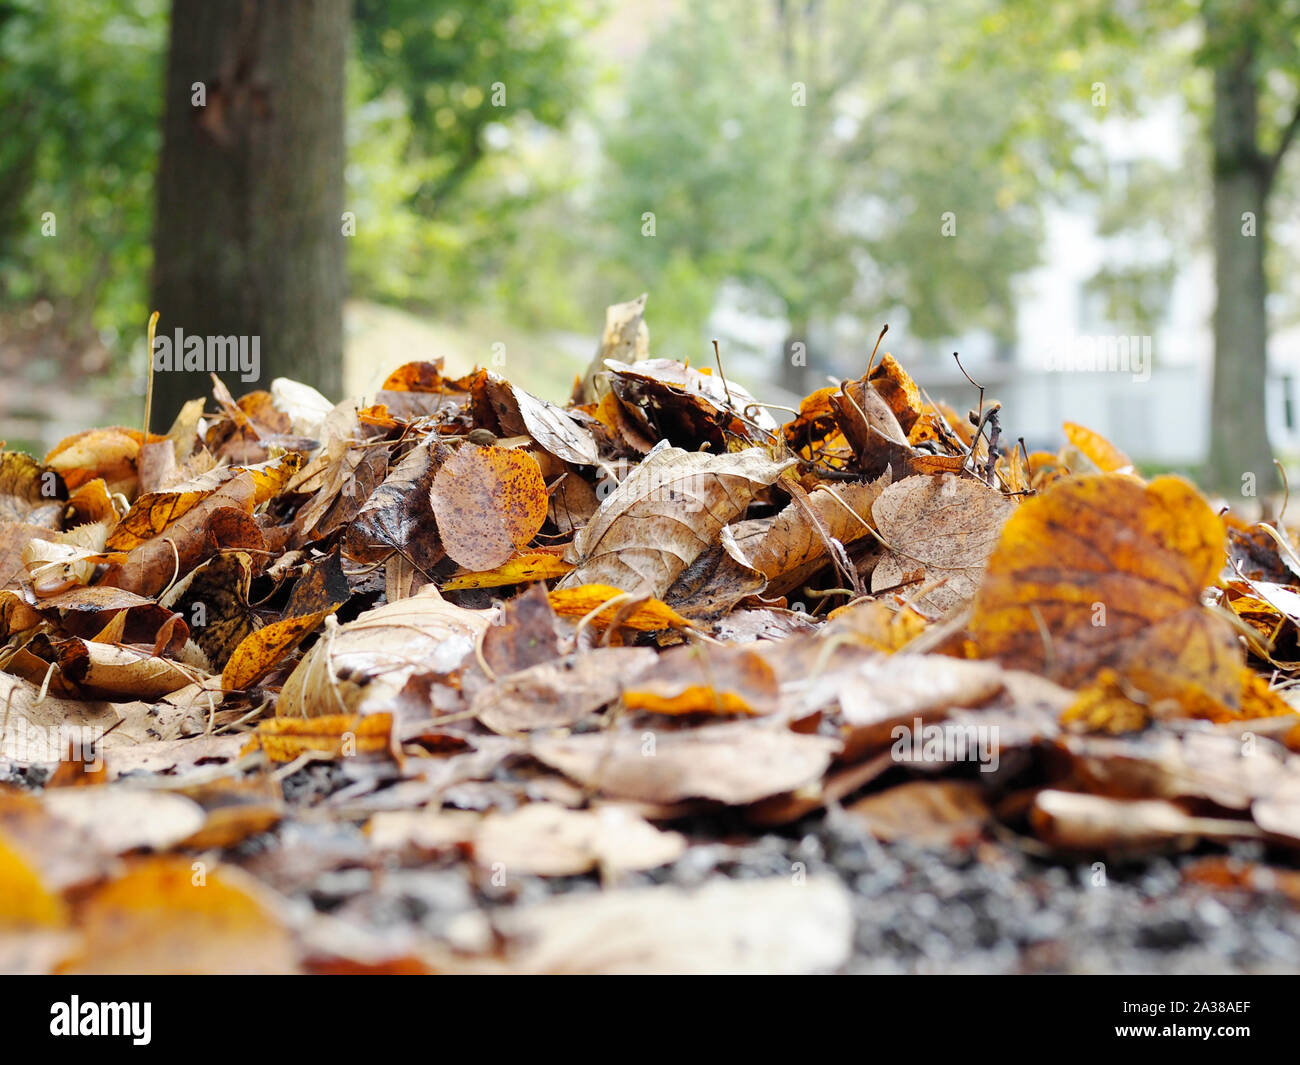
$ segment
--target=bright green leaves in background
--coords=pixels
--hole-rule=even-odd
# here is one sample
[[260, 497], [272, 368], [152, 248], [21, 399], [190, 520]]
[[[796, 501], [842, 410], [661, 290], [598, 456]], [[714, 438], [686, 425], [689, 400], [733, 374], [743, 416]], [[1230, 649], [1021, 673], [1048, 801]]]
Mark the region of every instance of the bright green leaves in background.
[[115, 349], [124, 329], [138, 331], [145, 318], [144, 300], [151, 258], [152, 180], [160, 142], [161, 80], [167, 25], [165, 0], [8, 0], [0, 4], [0, 269], [0, 315], [21, 308], [33, 315], [32, 326], [51, 326], [89, 360], [95, 359], [97, 337]]

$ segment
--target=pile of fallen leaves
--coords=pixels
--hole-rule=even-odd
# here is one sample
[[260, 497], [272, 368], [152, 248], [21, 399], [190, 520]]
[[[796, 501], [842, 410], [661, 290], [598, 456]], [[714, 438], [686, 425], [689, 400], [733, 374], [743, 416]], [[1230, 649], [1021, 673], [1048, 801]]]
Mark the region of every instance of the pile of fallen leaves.
[[[99, 428], [65, 439], [42, 461], [11, 451], [0, 458], [0, 779], [0, 966], [27, 971], [260, 971], [832, 968], [844, 960], [852, 929], [842, 886], [794, 876], [702, 888], [621, 887], [622, 878], [681, 858], [701, 815], [758, 834], [842, 804], [875, 835], [967, 845], [1009, 835], [1068, 853], [1130, 853], [1208, 839], [1300, 844], [1300, 760], [1289, 686], [1300, 661], [1300, 560], [1282, 523], [1250, 525], [1220, 514], [1185, 480], [1143, 480], [1111, 444], [1073, 424], [1061, 454], [1027, 453], [983, 400], [966, 416], [924, 394], [888, 353], [858, 378], [813, 392], [786, 423], [720, 373], [649, 356], [640, 302], [612, 309], [600, 352], [565, 407], [532, 396], [487, 369], [449, 380], [438, 361], [400, 366], [369, 405], [337, 404], [287, 379], [235, 400], [218, 381], [213, 408], [193, 400], [166, 436]], [[602, 891], [517, 907], [508, 915], [398, 942], [290, 898], [307, 870], [420, 866], [463, 867], [471, 884], [506, 889], [517, 878], [597, 874]], [[360, 849], [323, 842], [329, 824], [364, 828]]]

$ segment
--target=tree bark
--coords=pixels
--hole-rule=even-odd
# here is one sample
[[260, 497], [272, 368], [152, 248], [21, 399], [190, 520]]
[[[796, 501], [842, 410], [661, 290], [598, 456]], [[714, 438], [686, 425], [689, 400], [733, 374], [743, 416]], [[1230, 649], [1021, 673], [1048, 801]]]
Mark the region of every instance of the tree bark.
[[[351, 0], [173, 0], [170, 45], [165, 81], [164, 140], [158, 175], [153, 302], [161, 314], [159, 336], [172, 340], [178, 328], [187, 336], [258, 339], [260, 359], [256, 381], [239, 372], [219, 374], [235, 394], [266, 386], [274, 376], [291, 376], [336, 397], [342, 382], [342, 315], [345, 290], [344, 184], [344, 83]], [[164, 431], [183, 402], [210, 391], [206, 373], [168, 371], [155, 373], [153, 424]], [[195, 106], [196, 83], [202, 83], [207, 100]]]
[[[1217, 302], [1213, 320], [1215, 346], [1210, 444], [1205, 474], [1207, 485], [1231, 499], [1256, 492], [1261, 496], [1277, 487], [1277, 478], [1267, 431], [1266, 402], [1268, 325], [1265, 304], [1267, 288], [1264, 266], [1267, 203], [1272, 168], [1258, 146], [1258, 96], [1252, 49], [1245, 48], [1215, 68], [1212, 128], [1213, 172], [1213, 232]], [[1247, 225], [1253, 217], [1253, 235]]]

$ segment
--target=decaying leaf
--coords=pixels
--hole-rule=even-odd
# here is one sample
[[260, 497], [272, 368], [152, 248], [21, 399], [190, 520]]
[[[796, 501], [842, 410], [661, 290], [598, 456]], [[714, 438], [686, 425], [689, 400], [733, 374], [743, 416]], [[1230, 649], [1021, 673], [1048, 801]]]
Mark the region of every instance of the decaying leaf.
[[1006, 525], [974, 604], [970, 630], [980, 652], [1012, 666], [1040, 673], [1067, 686], [1079, 687], [1108, 667], [1148, 697], [1172, 697], [1188, 703], [1203, 695], [1232, 707], [1239, 703], [1241, 653], [1231, 628], [1202, 604], [1201, 593], [1218, 578], [1224, 559], [1224, 525], [1190, 484], [1176, 477], [1161, 477], [1147, 485], [1123, 475], [1094, 475], [1057, 480], [1044, 493], [1023, 503]]
[[490, 614], [465, 609], [445, 601], [434, 586], [428, 586], [415, 596], [368, 611], [345, 625], [338, 625], [329, 616], [323, 634], [286, 680], [277, 704], [278, 717], [306, 717], [388, 710], [410, 678], [422, 674], [445, 676], [454, 674], [473, 651], [477, 640], [492, 618]]
[[55, 528], [67, 496], [67, 490], [63, 480], [53, 468], [43, 466], [32, 457], [20, 452], [0, 451], [0, 521], [19, 522], [42, 527]]
[[732, 541], [744, 562], [763, 574], [768, 580], [767, 594], [777, 594], [801, 586], [812, 573], [829, 562], [827, 536], [845, 546], [872, 534], [872, 507], [889, 484], [885, 475], [874, 482], [822, 486], [809, 493], [806, 502], [796, 500], [770, 520], [760, 519], [733, 527]]
[[833, 740], [747, 723], [708, 726], [687, 731], [621, 731], [537, 740], [531, 749], [536, 757], [581, 783], [611, 797], [654, 803], [670, 803], [691, 798], [706, 798], [733, 805], [751, 803], [777, 793], [796, 790], [821, 778], [839, 745]]
[[1093, 852], [1107, 850], [1144, 850], [1156, 845], [1181, 842], [1188, 846], [1197, 839], [1247, 839], [1260, 837], [1261, 831], [1250, 821], [1192, 816], [1176, 804], [1165, 800], [1121, 799], [1045, 789], [1036, 795], [1030, 816], [1035, 832], [1046, 842], [1060, 848]]
[[909, 782], [863, 798], [847, 808], [876, 838], [884, 840], [906, 840], [922, 845], [971, 843], [978, 839], [993, 816], [978, 784], [964, 781], [942, 780]]
[[650, 454], [603, 502], [598, 512], [575, 539], [569, 559], [577, 568], [560, 583], [563, 589], [588, 584], [604, 584], [661, 598], [684, 569], [713, 542], [724, 526], [741, 515], [759, 490], [773, 483], [792, 462], [772, 460], [763, 449], [753, 448], [730, 454], [690, 453], [666, 446]]
[[929, 587], [915, 602], [918, 607], [941, 613], [970, 600], [980, 582], [987, 559], [997, 544], [1002, 527], [1016, 507], [1004, 495], [975, 480], [951, 474], [910, 476], [883, 489], [871, 508], [880, 535], [889, 547], [872, 572], [872, 591], [898, 587], [907, 576], [917, 577]]
[[849, 892], [834, 878], [814, 878], [796, 885], [786, 876], [747, 881], [719, 880], [692, 893], [671, 885], [606, 893], [593, 899], [571, 897], [540, 904], [507, 915], [502, 928], [512, 946], [503, 962], [466, 963], [467, 972], [677, 974], [813, 973], [833, 970], [845, 961], [851, 946], [853, 923]]
[[438, 470], [431, 491], [432, 505], [444, 549], [451, 558], [470, 571], [490, 570], [505, 563], [512, 555], [528, 546], [546, 518], [548, 501], [545, 484], [536, 460], [526, 452], [499, 447], [480, 447], [470, 445], [459, 448]]
[[625, 870], [649, 869], [676, 860], [686, 849], [686, 841], [679, 833], [659, 830], [622, 806], [608, 805], [589, 810], [568, 810], [554, 803], [531, 803], [512, 813], [488, 815], [472, 839], [477, 862], [489, 868], [500, 865], [507, 872], [566, 877], [597, 869], [612, 874]]
[[496, 732], [506, 734], [574, 724], [613, 701], [657, 660], [654, 652], [645, 648], [603, 648], [532, 666], [501, 678], [475, 695], [469, 710], [486, 726]]

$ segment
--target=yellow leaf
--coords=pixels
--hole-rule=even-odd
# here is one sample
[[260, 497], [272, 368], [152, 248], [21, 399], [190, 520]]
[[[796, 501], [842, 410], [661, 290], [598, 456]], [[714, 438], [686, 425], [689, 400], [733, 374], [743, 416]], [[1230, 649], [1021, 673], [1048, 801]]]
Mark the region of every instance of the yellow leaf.
[[298, 962], [291, 935], [258, 885], [237, 869], [223, 868], [185, 858], [160, 857], [133, 862], [127, 872], [94, 891], [81, 910], [78, 923], [84, 934], [84, 950], [64, 971], [102, 973], [282, 973], [295, 971]]
[[493, 587], [550, 579], [566, 575], [574, 567], [557, 555], [544, 552], [526, 552], [520, 554], [493, 570], [474, 572], [463, 572], [455, 575], [442, 585], [443, 591]]
[[1206, 698], [1234, 709], [1240, 705], [1242, 653], [1231, 625], [1201, 604], [1202, 591], [1216, 581], [1225, 559], [1223, 523], [1191, 485], [1178, 477], [1159, 477], [1148, 485], [1123, 474], [1064, 477], [1021, 505], [1006, 524], [973, 604], [970, 632], [981, 653], [1011, 667], [1029, 669], [1068, 687], [1084, 687], [1106, 668], [1149, 699], [1174, 697], [1190, 712]]
[[45, 888], [36, 872], [4, 836], [0, 834], [0, 930], [36, 926], [57, 927], [66, 923], [66, 908], [62, 900]]
[[114, 550], [129, 550], [156, 537], [222, 486], [243, 472], [249, 475], [252, 487], [252, 504], [256, 506], [274, 497], [301, 468], [301, 457], [296, 453], [288, 453], [282, 457], [254, 465], [227, 467], [212, 470], [188, 482], [140, 496], [108, 537], [107, 546]]
[[392, 717], [388, 712], [368, 715], [327, 715], [311, 718], [273, 718], [262, 722], [241, 753], [245, 754], [262, 749], [271, 761], [281, 763], [291, 762], [306, 753], [321, 753], [334, 757], [348, 757], [365, 753], [380, 753], [390, 749]]
[[[602, 584], [587, 584], [572, 588], [558, 589], [548, 594], [552, 608], [559, 615], [577, 620], [586, 616], [617, 597], [619, 601], [593, 617], [591, 624], [600, 627], [608, 625], [628, 602], [628, 595], [620, 589]], [[625, 617], [619, 619], [619, 625], [641, 631], [692, 628], [692, 623], [678, 614], [660, 600], [651, 598], [640, 604]]]
[[244, 638], [231, 655], [222, 673], [222, 688], [227, 691], [243, 690], [271, 670], [287, 653], [309, 635], [335, 607], [296, 617], [285, 618], [267, 625]]
[[1096, 466], [1103, 473], [1132, 470], [1133, 464], [1130, 458], [1099, 434], [1077, 423], [1065, 422], [1063, 428], [1068, 441]]

